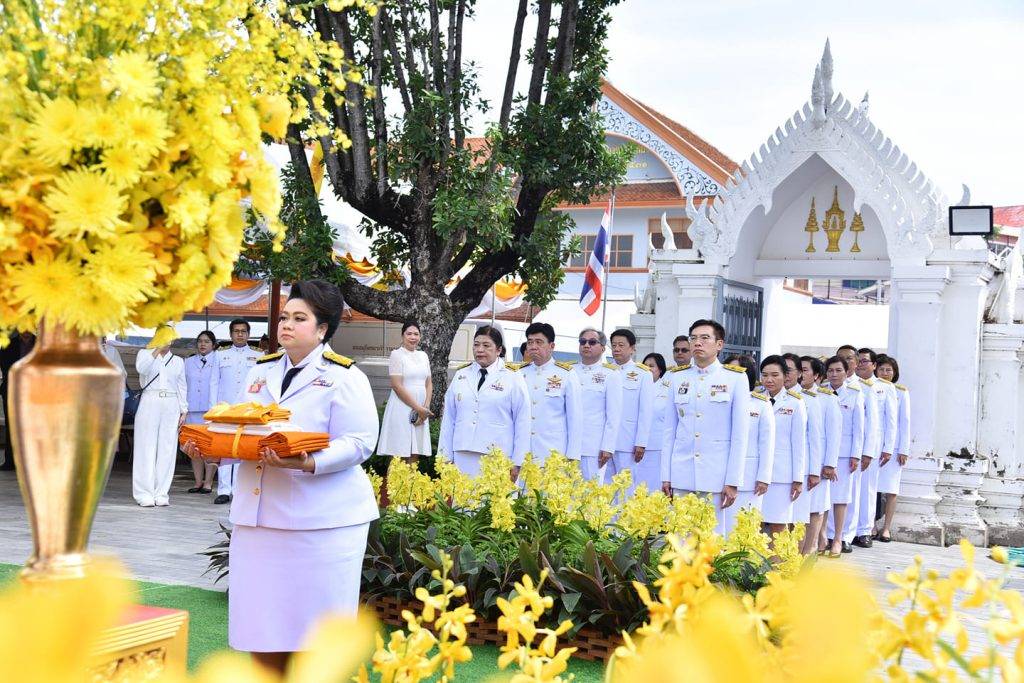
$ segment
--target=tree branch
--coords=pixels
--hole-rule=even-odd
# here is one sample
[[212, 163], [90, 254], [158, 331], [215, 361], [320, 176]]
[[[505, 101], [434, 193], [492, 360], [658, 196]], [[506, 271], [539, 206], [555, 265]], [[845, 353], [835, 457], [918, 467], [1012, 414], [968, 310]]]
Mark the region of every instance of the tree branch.
[[528, 8], [528, 0], [519, 0], [519, 4], [514, 28], [513, 39], [503, 97], [500, 110], [499, 128], [503, 135], [507, 131], [514, 97], [515, 83], [518, 66], [521, 56], [521, 46], [525, 20]]
[[450, 23], [449, 27], [449, 45], [455, 43], [454, 68], [453, 73], [449, 79], [450, 89], [454, 88], [454, 96], [451, 100], [453, 125], [456, 149], [462, 150], [465, 139], [465, 132], [462, 117], [462, 69], [461, 64], [463, 41], [463, 24], [466, 7], [466, 0], [458, 0], [457, 7], [457, 18], [453, 36]]
[[[578, 11], [578, 0], [563, 0], [560, 19], [559, 31], [552, 63], [549, 84], [558, 76], [568, 76], [571, 70], [574, 50]], [[552, 96], [552, 91], [549, 87], [548, 100]]]
[[547, 44], [550, 27], [551, 10], [552, 0], [540, 0], [538, 11], [538, 22], [533, 54], [534, 60], [528, 94], [528, 104], [540, 104], [548, 58], [548, 48]]
[[[367, 198], [373, 184], [373, 173], [371, 167], [369, 134], [367, 124], [363, 88], [358, 84], [347, 80], [345, 90], [346, 107], [350, 126], [349, 136], [352, 142], [351, 154], [353, 165], [353, 191], [355, 196]], [[349, 23], [349, 16], [350, 9], [342, 12], [333, 12], [329, 14], [336, 38], [340, 44], [346, 56], [351, 60], [355, 56], [354, 42]]]
[[384, 95], [382, 85], [383, 55], [383, 41], [381, 33], [381, 14], [377, 13], [372, 20], [371, 56], [372, 84], [375, 89], [375, 95], [373, 99], [373, 117], [374, 127], [375, 157], [377, 169], [377, 195], [382, 198], [385, 194], [388, 186], [388, 138], [385, 114]]
[[450, 95], [445, 79], [445, 66], [441, 52], [440, 29], [440, 18], [437, 0], [428, 0], [430, 24], [430, 60], [433, 79], [434, 92], [443, 97], [443, 102], [437, 112], [441, 118], [435, 123], [441, 150], [442, 159], [448, 158], [451, 147], [451, 134], [449, 109]]
[[381, 7], [379, 11], [383, 24], [383, 32], [385, 41], [392, 59], [395, 76], [398, 88], [406, 114], [408, 115], [412, 108], [412, 101], [404, 68], [397, 47], [394, 32], [394, 27], [390, 20], [385, 8]]

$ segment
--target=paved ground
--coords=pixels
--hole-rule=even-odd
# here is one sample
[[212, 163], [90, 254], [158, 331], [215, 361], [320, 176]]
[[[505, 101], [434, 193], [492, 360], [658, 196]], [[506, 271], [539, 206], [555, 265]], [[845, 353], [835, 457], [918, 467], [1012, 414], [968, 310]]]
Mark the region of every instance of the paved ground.
[[[90, 549], [95, 554], [114, 554], [126, 563], [135, 577], [141, 580], [170, 584], [183, 584], [203, 588], [214, 588], [211, 576], [203, 576], [207, 559], [198, 554], [219, 539], [218, 522], [227, 523], [227, 507], [212, 504], [213, 495], [187, 494], [186, 489], [192, 486], [192, 475], [185, 462], [181, 462], [171, 490], [171, 506], [164, 508], [139, 508], [131, 498], [130, 463], [120, 460], [115, 466], [95, 520]], [[961, 564], [959, 549], [955, 547], [943, 548], [894, 542], [887, 544], [876, 543], [872, 549], [858, 549], [840, 561], [856, 567], [870, 579], [883, 605], [888, 588], [884, 576], [891, 571], [900, 571], [912, 562], [915, 555], [922, 555], [926, 566], [945, 574]], [[0, 471], [0, 563], [23, 563], [31, 552], [31, 537], [14, 473]], [[987, 559], [988, 551], [979, 548], [977, 565], [992, 576], [998, 575], [998, 566]], [[1011, 587], [1024, 591], [1024, 568], [1013, 569]], [[967, 622], [973, 643], [980, 645], [985, 641], [977, 623]]]

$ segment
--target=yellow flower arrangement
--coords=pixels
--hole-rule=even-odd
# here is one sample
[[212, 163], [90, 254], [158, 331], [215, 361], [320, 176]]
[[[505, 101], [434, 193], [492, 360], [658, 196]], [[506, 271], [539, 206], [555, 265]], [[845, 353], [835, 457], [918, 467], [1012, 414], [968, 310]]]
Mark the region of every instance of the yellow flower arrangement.
[[564, 678], [560, 675], [566, 670], [570, 658], [577, 648], [558, 648], [558, 638], [570, 630], [574, 623], [570, 620], [565, 620], [554, 629], [537, 627], [537, 623], [553, 605], [553, 597], [542, 596], [540, 592], [549, 572], [545, 569], [541, 573], [536, 587], [529, 575], [524, 575], [521, 581], [514, 584], [514, 593], [509, 600], [499, 597], [497, 603], [501, 613], [497, 625], [499, 630], [506, 634], [506, 642], [500, 649], [502, 654], [498, 658], [498, 667], [504, 669], [515, 662], [520, 671], [510, 679], [509, 683], [561, 683], [574, 680], [571, 674]]
[[139, 325], [150, 329], [209, 303], [218, 289], [228, 283], [243, 242], [244, 203], [269, 227], [279, 244], [284, 232], [277, 218], [281, 203], [275, 169], [263, 156], [261, 137], [283, 138], [287, 124], [309, 121], [313, 134], [333, 136], [339, 145], [349, 142], [338, 132], [327, 128], [299, 97], [287, 97], [306, 81], [308, 74], [331, 72], [338, 74], [327, 87], [343, 89], [345, 77], [356, 80], [337, 47], [299, 26], [302, 10], [274, 0], [235, 0], [181, 3], [174, 0], [26, 0], [4, 3], [0, 17], [0, 171], [0, 345], [12, 330], [33, 330], [44, 319], [92, 336]]

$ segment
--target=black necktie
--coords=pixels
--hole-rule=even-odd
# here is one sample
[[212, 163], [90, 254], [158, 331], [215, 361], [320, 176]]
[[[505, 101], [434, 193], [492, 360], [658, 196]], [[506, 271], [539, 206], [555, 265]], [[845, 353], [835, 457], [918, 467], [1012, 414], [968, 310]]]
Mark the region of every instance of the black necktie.
[[207, 363], [207, 359], [204, 357], [200, 359], [203, 366]]
[[487, 373], [487, 369], [482, 367], [480, 371], [481, 375], [478, 384], [477, 388], [478, 392], [484, 383]]
[[774, 397], [770, 397], [770, 402], [773, 406], [774, 405], [776, 401]]
[[283, 396], [287, 390], [295, 376], [305, 367], [294, 367], [286, 371], [285, 375], [282, 382], [281, 391], [281, 396]]

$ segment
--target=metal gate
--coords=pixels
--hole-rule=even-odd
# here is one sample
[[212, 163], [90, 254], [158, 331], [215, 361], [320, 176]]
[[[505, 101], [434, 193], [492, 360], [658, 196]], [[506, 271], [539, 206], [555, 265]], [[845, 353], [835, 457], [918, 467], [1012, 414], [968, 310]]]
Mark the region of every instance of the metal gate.
[[725, 327], [726, 337], [721, 359], [733, 354], [750, 354], [759, 364], [760, 358], [763, 322], [763, 288], [756, 286], [719, 277], [716, 283], [716, 293], [714, 319], [719, 321]]

